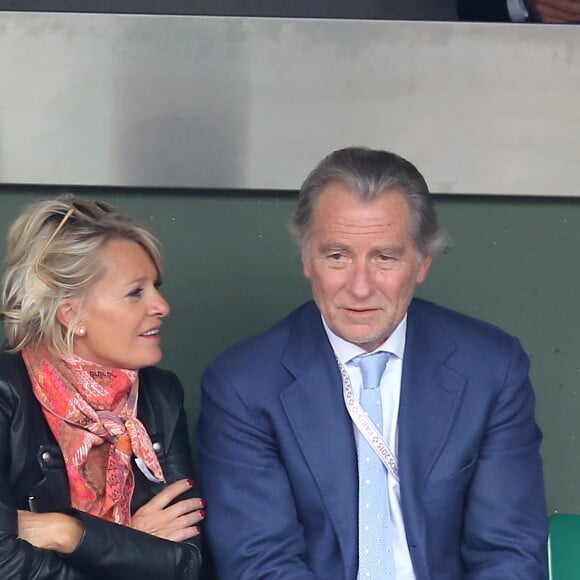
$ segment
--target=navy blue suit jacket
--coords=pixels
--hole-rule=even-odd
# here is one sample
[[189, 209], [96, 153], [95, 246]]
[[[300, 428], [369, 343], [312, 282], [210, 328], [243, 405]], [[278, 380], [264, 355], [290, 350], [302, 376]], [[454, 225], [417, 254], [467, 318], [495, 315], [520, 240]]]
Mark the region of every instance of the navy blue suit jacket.
[[467, 21], [484, 22], [509, 22], [511, 21], [507, 5], [507, 0], [457, 0], [456, 5], [459, 19]]
[[[357, 571], [357, 468], [353, 427], [343, 402], [340, 374], [316, 306], [310, 301], [266, 332], [229, 349], [208, 368], [203, 379], [202, 407], [197, 437], [208, 507], [205, 527], [220, 579], [355, 580]], [[546, 511], [539, 446], [542, 437], [534, 418], [534, 396], [528, 377], [529, 362], [518, 341], [494, 327], [415, 298], [409, 308], [398, 423], [401, 503], [409, 548], [417, 580], [533, 580], [545, 578]]]

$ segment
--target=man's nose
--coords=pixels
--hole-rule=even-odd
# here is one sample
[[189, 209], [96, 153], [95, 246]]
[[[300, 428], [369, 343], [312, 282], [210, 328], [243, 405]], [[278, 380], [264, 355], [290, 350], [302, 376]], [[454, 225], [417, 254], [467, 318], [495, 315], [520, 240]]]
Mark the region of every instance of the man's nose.
[[365, 261], [360, 263], [355, 263], [352, 269], [348, 287], [351, 293], [356, 297], [361, 299], [367, 297], [372, 293], [374, 286], [373, 274], [370, 266]]

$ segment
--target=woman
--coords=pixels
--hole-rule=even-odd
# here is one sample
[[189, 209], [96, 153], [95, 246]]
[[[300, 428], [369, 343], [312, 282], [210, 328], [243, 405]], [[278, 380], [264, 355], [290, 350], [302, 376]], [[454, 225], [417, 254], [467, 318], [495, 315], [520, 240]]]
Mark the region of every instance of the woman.
[[161, 360], [159, 330], [170, 307], [159, 292], [161, 269], [159, 247], [155, 237], [107, 204], [67, 196], [30, 206], [15, 222], [9, 232], [6, 268], [2, 292], [2, 314], [8, 350], [0, 356], [0, 567], [2, 580], [17, 579], [196, 579], [199, 571], [198, 524], [204, 516], [202, 499], [196, 497], [181, 386], [174, 374], [153, 367]]

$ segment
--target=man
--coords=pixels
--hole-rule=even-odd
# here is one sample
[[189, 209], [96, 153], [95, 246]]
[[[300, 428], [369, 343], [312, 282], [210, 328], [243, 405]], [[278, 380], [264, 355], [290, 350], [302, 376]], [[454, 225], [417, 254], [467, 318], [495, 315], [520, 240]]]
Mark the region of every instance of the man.
[[456, 0], [457, 10], [460, 20], [475, 21], [508, 22], [536, 22], [554, 24], [580, 24], [580, 0]]
[[[416, 286], [424, 281], [441, 238], [432, 199], [424, 179], [413, 165], [392, 153], [350, 147], [331, 154], [314, 169], [301, 187], [294, 227], [301, 249], [304, 275], [311, 281], [314, 298], [263, 334], [235, 346], [215, 361], [205, 372], [198, 440], [208, 506], [206, 531], [221, 579], [342, 580], [395, 578], [406, 580], [496, 580], [545, 578], [546, 513], [539, 448], [541, 435], [534, 419], [534, 397], [528, 377], [529, 363], [518, 342], [495, 327], [412, 297]], [[371, 380], [368, 362], [382, 360], [377, 376]]]

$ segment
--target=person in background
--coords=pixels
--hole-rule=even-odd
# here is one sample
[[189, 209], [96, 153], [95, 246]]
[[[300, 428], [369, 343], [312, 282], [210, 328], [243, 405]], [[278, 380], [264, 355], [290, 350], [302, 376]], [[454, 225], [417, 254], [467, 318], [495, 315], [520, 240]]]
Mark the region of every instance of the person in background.
[[1, 313], [7, 345], [0, 357], [0, 569], [3, 580], [74, 580], [106, 579], [196, 580], [200, 566], [199, 523], [204, 517], [203, 504], [196, 491], [181, 386], [175, 374], [154, 367], [161, 360], [160, 329], [170, 307], [159, 291], [162, 274], [159, 244], [151, 234], [108, 204], [66, 196], [29, 206], [10, 228], [2, 294]]
[[534, 22], [556, 24], [580, 24], [580, 0], [457, 0], [457, 11], [460, 20], [487, 22]]
[[441, 238], [433, 201], [422, 175], [411, 163], [392, 153], [355, 147], [334, 151], [311, 172], [301, 187], [293, 225], [302, 253], [303, 272], [310, 281], [314, 298], [263, 333], [231, 348], [210, 365], [202, 378], [202, 403], [197, 435], [202, 475], [211, 509], [204, 525], [220, 578], [304, 580], [454, 580], [545, 579], [547, 521], [534, 394], [528, 377], [529, 361], [517, 340], [493, 326], [412, 296], [417, 285], [425, 281]]

